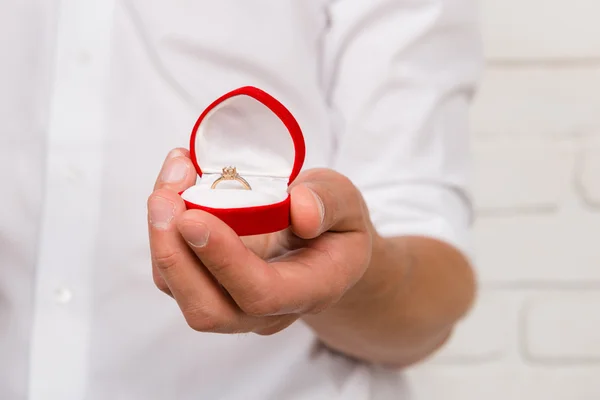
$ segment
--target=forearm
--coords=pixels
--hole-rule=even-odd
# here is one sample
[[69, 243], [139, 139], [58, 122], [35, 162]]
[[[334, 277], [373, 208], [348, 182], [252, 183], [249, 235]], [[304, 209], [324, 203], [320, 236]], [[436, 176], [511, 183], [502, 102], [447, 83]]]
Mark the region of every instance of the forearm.
[[326, 345], [347, 355], [371, 362], [403, 367], [419, 361], [431, 354], [445, 342], [457, 320], [467, 312], [474, 299], [476, 287], [473, 272], [469, 263], [457, 250], [446, 244], [433, 239], [418, 237], [407, 237], [388, 239], [375, 237], [371, 264], [362, 278], [337, 305], [317, 315], [311, 315], [304, 318]]

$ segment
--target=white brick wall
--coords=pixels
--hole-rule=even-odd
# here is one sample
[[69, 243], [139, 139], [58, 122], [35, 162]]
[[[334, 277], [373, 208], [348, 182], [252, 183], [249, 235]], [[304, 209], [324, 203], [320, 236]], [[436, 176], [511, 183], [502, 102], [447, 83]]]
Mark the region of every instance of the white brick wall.
[[493, 60], [523, 61], [532, 60], [561, 62], [572, 60], [584, 61], [600, 57], [600, 24], [598, 24], [599, 6], [597, 0], [479, 0], [488, 57]]
[[600, 0], [480, 0], [488, 66], [472, 112], [473, 146], [475, 157], [475, 194], [478, 216], [475, 228], [476, 261], [482, 288], [478, 304], [467, 319], [461, 323], [449, 345], [434, 358], [410, 371], [414, 397], [419, 400], [600, 400]]

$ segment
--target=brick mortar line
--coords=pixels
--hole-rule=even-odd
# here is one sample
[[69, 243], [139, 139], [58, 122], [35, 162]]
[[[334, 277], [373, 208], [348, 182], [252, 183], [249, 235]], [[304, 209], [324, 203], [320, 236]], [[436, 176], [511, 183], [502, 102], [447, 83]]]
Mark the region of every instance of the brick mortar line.
[[529, 338], [528, 325], [529, 315], [530, 311], [531, 301], [526, 301], [520, 308], [518, 312], [517, 328], [518, 332], [517, 343], [517, 348], [523, 362], [530, 366], [539, 368], [548, 367], [552, 368], [561, 367], [577, 367], [586, 366], [591, 368], [596, 367], [600, 368], [600, 358], [595, 356], [590, 357], [580, 356], [553, 356], [555, 355], [546, 356], [534, 354], [529, 347], [528, 336]]
[[533, 282], [530, 278], [519, 282], [489, 282], [482, 281], [480, 284], [482, 290], [501, 291], [558, 291], [578, 293], [600, 293], [600, 280], [589, 282], [569, 282], [547, 281], [541, 280]]
[[495, 59], [491, 58], [486, 60], [486, 66], [496, 68], [496, 67], [511, 68], [549, 68], [556, 69], [579, 68], [600, 68], [600, 57], [594, 57], [592, 58], [576, 58], [554, 59], [524, 60], [526, 59]]

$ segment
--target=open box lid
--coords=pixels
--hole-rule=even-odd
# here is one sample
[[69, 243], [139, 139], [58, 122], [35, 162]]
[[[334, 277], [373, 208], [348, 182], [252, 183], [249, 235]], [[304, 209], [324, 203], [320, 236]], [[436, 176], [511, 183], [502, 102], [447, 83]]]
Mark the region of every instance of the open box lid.
[[199, 176], [206, 174], [221, 174], [223, 167], [235, 166], [240, 176], [259, 176], [279, 178], [289, 178], [288, 185], [297, 177], [303, 165], [305, 157], [305, 143], [301, 129], [295, 118], [285, 106], [269, 94], [255, 87], [247, 86], [232, 91], [215, 100], [201, 115], [194, 126], [190, 141], [190, 149], [191, 159]]

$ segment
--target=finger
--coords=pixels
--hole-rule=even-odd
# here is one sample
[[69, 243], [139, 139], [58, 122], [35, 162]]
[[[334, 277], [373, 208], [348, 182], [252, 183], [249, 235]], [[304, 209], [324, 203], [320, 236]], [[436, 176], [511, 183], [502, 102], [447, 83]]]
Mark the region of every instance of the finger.
[[183, 191], [195, 184], [196, 176], [195, 171], [187, 150], [180, 148], [178, 148], [171, 151], [166, 158], [155, 184], [154, 190], [163, 189], [167, 189], [178, 193]]
[[368, 232], [347, 232], [342, 234], [325, 232], [318, 240], [309, 242], [307, 247], [301, 248], [274, 261], [271, 265], [276, 268], [281, 278], [280, 288], [289, 296], [298, 300], [292, 303], [298, 307], [296, 312], [307, 313], [318, 313], [328, 308], [339, 301], [346, 292], [358, 282], [369, 264], [371, 240]]
[[230, 294], [236, 303], [246, 314], [258, 317], [308, 312], [324, 308], [339, 298], [355, 280], [356, 270], [361, 269], [356, 264], [362, 262], [360, 252], [368, 253], [358, 244], [365, 241], [361, 233], [353, 232], [343, 241], [337, 240], [331, 235], [332, 243], [323, 242], [322, 247], [303, 248], [273, 263], [267, 263], [247, 248], [233, 231], [225, 224], [212, 215], [195, 210], [189, 210], [178, 221], [178, 228], [184, 238], [205, 266]]
[[152, 266], [152, 275], [153, 281], [156, 287], [161, 291], [169, 296], [173, 298], [173, 295], [168, 286], [160, 274], [157, 267], [156, 266], [153, 261]]
[[[187, 168], [185, 158], [189, 158], [189, 153], [186, 149], [178, 148], [170, 151], [162, 167], [154, 186], [154, 190], [162, 188], [170, 188], [174, 191], [181, 191], [194, 184], [189, 182], [189, 168]], [[166, 283], [158, 271], [154, 263], [152, 266], [152, 278], [157, 288], [173, 298], [173, 296]], [[183, 175], [183, 179], [177, 177]]]
[[242, 311], [249, 315], [257, 316], [275, 315], [279, 309], [264, 308], [268, 305], [277, 307], [277, 302], [270, 301], [271, 292], [267, 289], [276, 285], [277, 273], [268, 264], [249, 249], [244, 244], [231, 228], [212, 215], [196, 210], [189, 210], [178, 221], [178, 228], [182, 236], [204, 265], [232, 297]]
[[224, 332], [236, 329], [242, 318], [242, 314], [231, 299], [225, 294], [209, 272], [199, 264], [197, 258], [182, 239], [176, 227], [175, 219], [185, 211], [185, 205], [177, 193], [163, 189], [155, 192], [150, 196], [148, 203], [148, 215], [151, 253], [153, 267], [158, 274], [157, 285], [162, 290], [171, 294], [177, 302], [189, 325], [195, 330], [211, 332]]
[[359, 191], [348, 178], [332, 170], [324, 169], [314, 169], [306, 172], [299, 176], [291, 190], [291, 225], [295, 234], [304, 239], [312, 239], [327, 231], [345, 232], [366, 230], [368, 221], [365, 204]]
[[293, 315], [286, 315], [274, 320], [274, 323], [268, 325], [260, 328], [254, 329], [253, 332], [259, 335], [264, 336], [268, 336], [273, 335], [287, 328], [299, 319], [300, 315], [291, 314]]
[[[186, 149], [180, 148], [172, 150], [167, 156], [155, 184], [154, 190], [162, 188], [166, 188], [177, 192], [182, 191], [193, 184], [194, 175], [189, 173], [190, 169], [186, 161], [189, 157], [189, 153]], [[172, 294], [167, 285], [153, 263], [152, 270], [153, 280], [158, 289], [172, 297]]]
[[269, 260], [282, 254], [287, 251], [287, 247], [286, 247], [288, 240], [286, 240], [288, 236], [286, 231], [282, 231], [269, 234], [239, 237], [246, 247], [259, 257], [265, 260]]

